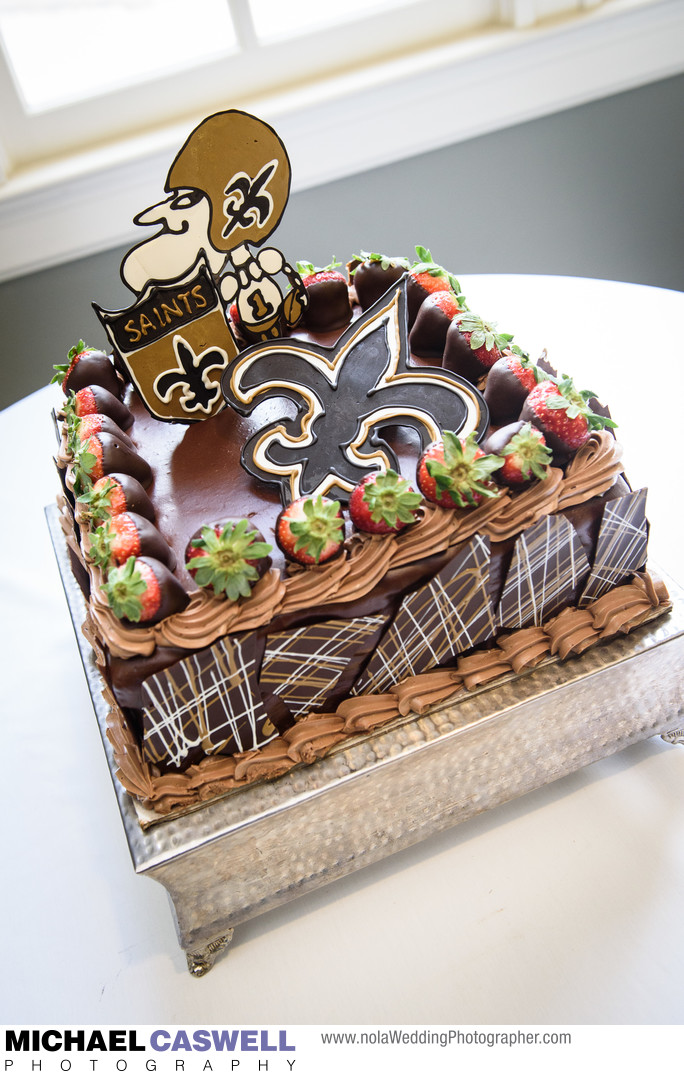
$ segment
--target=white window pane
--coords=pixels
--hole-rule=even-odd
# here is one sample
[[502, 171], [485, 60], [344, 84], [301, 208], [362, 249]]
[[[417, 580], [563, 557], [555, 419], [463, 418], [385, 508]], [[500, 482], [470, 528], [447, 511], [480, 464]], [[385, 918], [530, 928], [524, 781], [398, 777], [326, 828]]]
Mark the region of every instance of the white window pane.
[[227, 0], [106, 0], [0, 0], [0, 30], [18, 88], [28, 111], [37, 112], [136, 83], [224, 55], [238, 47]]
[[298, 35], [352, 21], [387, 10], [405, 6], [413, 0], [344, 0], [340, 2], [326, 4], [319, 0], [295, 0], [291, 2], [284, 0], [249, 0], [257, 39], [264, 42]]

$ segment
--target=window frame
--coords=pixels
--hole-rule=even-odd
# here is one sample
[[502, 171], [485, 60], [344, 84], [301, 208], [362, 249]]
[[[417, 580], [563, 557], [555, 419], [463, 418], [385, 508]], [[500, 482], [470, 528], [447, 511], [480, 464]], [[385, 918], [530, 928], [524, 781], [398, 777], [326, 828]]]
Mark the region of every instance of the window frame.
[[[284, 93], [308, 92], [332, 77], [350, 75], [397, 56], [414, 54], [420, 49], [433, 47], [440, 41], [472, 33], [488, 33], [498, 19], [502, 0], [406, 0], [390, 16], [385, 10], [334, 26], [275, 41], [259, 43], [249, 13], [249, 0], [224, 0], [232, 15], [240, 49], [220, 58], [178, 69], [123, 87], [37, 112], [27, 109], [12, 74], [12, 66], [0, 34], [0, 90], [4, 106], [0, 113], [0, 143], [10, 177], [33, 165], [60, 156], [82, 152], [92, 145], [133, 138], [151, 129], [176, 122], [181, 118], [215, 110], [218, 102], [228, 100], [238, 108], [245, 102]], [[580, 0], [561, 0], [574, 8]], [[543, 5], [554, 0], [535, 0]]]

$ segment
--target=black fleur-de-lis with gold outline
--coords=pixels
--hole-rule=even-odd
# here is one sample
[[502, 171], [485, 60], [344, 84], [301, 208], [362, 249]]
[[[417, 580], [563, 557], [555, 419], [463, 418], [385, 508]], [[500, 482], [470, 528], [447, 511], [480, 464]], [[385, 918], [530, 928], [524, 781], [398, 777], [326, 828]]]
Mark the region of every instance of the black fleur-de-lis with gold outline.
[[221, 377], [225, 401], [240, 414], [249, 415], [263, 400], [279, 398], [293, 402], [297, 415], [277, 419], [256, 432], [243, 447], [242, 464], [252, 476], [279, 486], [284, 505], [303, 495], [331, 495], [345, 500], [356, 484], [371, 471], [387, 468], [399, 469], [396, 455], [382, 434], [392, 427], [410, 427], [418, 433], [422, 451], [446, 429], [465, 436], [474, 431], [480, 439], [488, 427], [488, 411], [481, 393], [466, 380], [446, 369], [409, 364], [406, 315], [406, 278], [349, 326], [332, 349], [293, 338], [257, 344], [240, 353]]
[[174, 391], [180, 388], [179, 402], [184, 411], [190, 414], [201, 411], [208, 415], [212, 411], [221, 395], [220, 381], [216, 378], [210, 379], [208, 375], [211, 370], [224, 369], [228, 363], [228, 355], [222, 348], [212, 347], [197, 355], [182, 336], [176, 335], [173, 340], [173, 347], [178, 363], [177, 367], [163, 372], [154, 381], [154, 391], [162, 402], [168, 403]]

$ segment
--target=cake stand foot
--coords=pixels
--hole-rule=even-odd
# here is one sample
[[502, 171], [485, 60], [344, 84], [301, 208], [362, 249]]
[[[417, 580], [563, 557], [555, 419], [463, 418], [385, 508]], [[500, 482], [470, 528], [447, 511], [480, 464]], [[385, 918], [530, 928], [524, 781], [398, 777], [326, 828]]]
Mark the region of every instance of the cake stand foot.
[[206, 974], [213, 966], [216, 960], [229, 946], [233, 938], [234, 930], [230, 928], [226, 933], [208, 943], [202, 948], [191, 951], [186, 951], [186, 958], [190, 974], [195, 977], [200, 977]]
[[661, 738], [665, 741], [673, 744], [684, 745], [684, 727], [668, 732], [662, 733]]

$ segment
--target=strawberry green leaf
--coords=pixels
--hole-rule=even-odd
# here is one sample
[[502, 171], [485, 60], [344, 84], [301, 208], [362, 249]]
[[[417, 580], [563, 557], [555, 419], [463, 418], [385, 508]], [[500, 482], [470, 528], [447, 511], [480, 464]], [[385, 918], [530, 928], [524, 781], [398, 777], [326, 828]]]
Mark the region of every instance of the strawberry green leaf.
[[544, 405], [551, 410], [566, 410], [569, 419], [573, 419], [582, 415], [586, 420], [588, 428], [593, 431], [605, 428], [615, 429], [618, 424], [608, 417], [597, 413], [590, 407], [589, 401], [598, 398], [593, 390], [578, 390], [575, 386], [572, 378], [565, 374], [555, 381], [560, 395], [549, 397]]
[[116, 484], [108, 478], [97, 491], [92, 485], [76, 499], [85, 506], [87, 516], [94, 520], [105, 520], [111, 517], [111, 494]]
[[544, 441], [543, 435], [528, 422], [518, 432], [514, 434], [505, 446], [500, 450], [500, 454], [505, 457], [512, 456], [523, 477], [527, 479], [535, 477], [541, 480], [546, 478], [553, 454]]
[[[531, 363], [529, 353], [522, 350], [517, 344], [513, 344], [509, 349], [520, 359], [522, 367], [526, 369], [529, 368], [533, 370], [537, 383], [541, 378], [546, 376], [539, 368]], [[509, 340], [514, 338], [510, 335]]]
[[147, 585], [136, 565], [135, 557], [131, 556], [123, 566], [111, 568], [102, 589], [110, 607], [115, 616], [120, 619], [126, 619], [132, 622], [140, 622], [143, 606], [140, 596], [147, 591]]
[[67, 372], [69, 368], [69, 363], [65, 364], [56, 364], [52, 366], [55, 372], [49, 383], [55, 383], [61, 386], [65, 378]]
[[470, 312], [466, 312], [458, 317], [458, 325], [461, 332], [469, 334], [469, 344], [472, 350], [477, 350], [484, 346], [488, 351], [492, 351], [495, 347], [501, 349], [507, 347], [513, 338], [512, 334], [496, 332], [496, 323], [487, 323], [480, 317]]
[[463, 442], [454, 432], [444, 431], [442, 438], [444, 461], [428, 460], [426, 466], [429, 475], [434, 479], [439, 497], [447, 495], [457, 507], [475, 506], [478, 501], [474, 494], [479, 494], [479, 498], [489, 499], [499, 495], [499, 490], [488, 484], [491, 475], [503, 465], [503, 460], [498, 456], [490, 454], [477, 455], [480, 450], [473, 433]]
[[410, 267], [412, 273], [416, 275], [423, 273], [437, 277], [441, 277], [448, 278], [449, 275], [444, 268], [433, 260], [430, 251], [421, 246], [416, 246], [416, 254], [419, 260]]
[[78, 445], [74, 451], [74, 466], [89, 478], [97, 461], [97, 456], [88, 449], [87, 441]]
[[107, 567], [111, 559], [112, 549], [112, 534], [108, 521], [104, 522], [91, 531], [89, 553], [96, 565], [104, 569]]
[[341, 542], [343, 538], [344, 521], [339, 515], [340, 505], [338, 501], [327, 501], [321, 496], [304, 500], [303, 507], [304, 519], [290, 521], [289, 527], [292, 534], [297, 539], [294, 546], [294, 552], [303, 551], [317, 562], [328, 544]]
[[617, 428], [618, 424], [609, 417], [598, 414], [591, 410], [586, 416], [588, 428], [592, 431], [604, 429], [604, 428], [611, 429]]
[[[406, 258], [398, 256], [392, 257], [382, 254], [364, 251], [360, 251], [359, 253], [353, 256], [352, 261], [356, 261], [360, 264], [365, 262], [380, 263], [382, 269], [386, 270], [393, 266], [409, 270], [410, 264]], [[354, 275], [359, 266], [357, 264], [352, 271], [352, 275]]]
[[415, 521], [415, 512], [422, 502], [422, 495], [414, 491], [407, 480], [401, 477], [392, 468], [380, 473], [364, 486], [362, 499], [369, 511], [371, 519], [374, 523], [384, 522], [393, 529], [399, 522], [408, 525]]
[[272, 546], [260, 540], [255, 530], [249, 528], [249, 522], [244, 518], [236, 523], [227, 522], [217, 534], [215, 527], [207, 526], [202, 527], [201, 536], [192, 542], [192, 547], [202, 554], [188, 558], [186, 567], [193, 575], [198, 585], [203, 588], [212, 588], [215, 595], [225, 594], [228, 600], [236, 601], [241, 597], [249, 597], [252, 585], [259, 579], [259, 573], [256, 564], [267, 557], [272, 550]]
[[56, 373], [51, 379], [50, 383], [56, 383], [62, 385], [74, 357], [82, 352], [86, 349], [86, 345], [83, 340], [79, 340], [77, 344], [70, 349], [67, 355], [67, 362], [63, 364], [56, 364], [52, 366]]
[[70, 363], [76, 355], [81, 353], [87, 349], [85, 342], [81, 339], [68, 351], [68, 357]]
[[79, 444], [73, 452], [72, 473], [72, 477], [74, 488], [74, 493], [78, 496], [88, 490], [93, 485], [91, 475], [97, 461], [95, 454], [89, 451], [86, 443]]
[[302, 277], [314, 275], [318, 273], [332, 271], [340, 267], [342, 263], [337, 260], [334, 255], [329, 265], [323, 267], [319, 266], [315, 266], [310, 262], [298, 261], [296, 264], [297, 270]]

